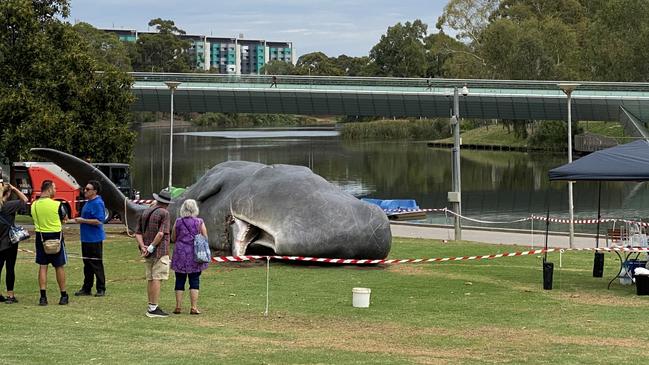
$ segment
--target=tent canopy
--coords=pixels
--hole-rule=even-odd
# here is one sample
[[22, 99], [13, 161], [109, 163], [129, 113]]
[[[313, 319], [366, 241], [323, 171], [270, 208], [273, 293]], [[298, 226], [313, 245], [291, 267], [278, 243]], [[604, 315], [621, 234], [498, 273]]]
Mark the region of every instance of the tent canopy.
[[649, 142], [645, 140], [639, 140], [626, 144], [617, 146], [592, 153], [568, 164], [553, 169], [549, 171], [549, 176], [550, 180], [567, 180], [574, 181], [578, 180], [605, 181], [644, 181], [649, 180]]

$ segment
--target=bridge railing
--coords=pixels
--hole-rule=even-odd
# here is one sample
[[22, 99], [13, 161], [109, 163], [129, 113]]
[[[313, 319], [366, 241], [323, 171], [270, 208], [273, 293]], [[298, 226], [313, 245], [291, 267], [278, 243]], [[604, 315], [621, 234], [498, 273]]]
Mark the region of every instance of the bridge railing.
[[[415, 88], [423, 90], [438, 91], [466, 85], [470, 89], [509, 89], [532, 90], [543, 90], [563, 95], [557, 85], [559, 81], [503, 80], [455, 79], [423, 78], [367, 77], [319, 76], [275, 75], [278, 86], [286, 85], [315, 86], [361, 86], [374, 87]], [[162, 73], [134, 72], [129, 74], [138, 82], [151, 82], [178, 81], [186, 83], [219, 84], [245, 84], [270, 86], [273, 82], [273, 75], [242, 75], [191, 73]], [[649, 92], [649, 83], [576, 81], [579, 85], [574, 94], [578, 96], [581, 91], [618, 92]]]

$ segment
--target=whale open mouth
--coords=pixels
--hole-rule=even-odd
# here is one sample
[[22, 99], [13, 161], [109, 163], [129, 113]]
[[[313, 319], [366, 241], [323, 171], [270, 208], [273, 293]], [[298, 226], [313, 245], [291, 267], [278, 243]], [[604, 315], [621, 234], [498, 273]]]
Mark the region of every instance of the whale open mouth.
[[232, 250], [232, 256], [243, 256], [247, 254], [268, 255], [272, 255], [276, 254], [275, 249], [275, 240], [274, 236], [259, 227], [252, 224], [244, 220], [234, 217], [233, 220], [234, 222], [231, 227], [233, 235]]

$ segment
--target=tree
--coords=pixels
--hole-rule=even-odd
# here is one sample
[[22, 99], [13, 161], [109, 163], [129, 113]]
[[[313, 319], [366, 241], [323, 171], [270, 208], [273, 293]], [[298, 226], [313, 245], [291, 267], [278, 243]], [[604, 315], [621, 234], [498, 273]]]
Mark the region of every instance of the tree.
[[[563, 121], [543, 121], [529, 138], [528, 142], [530, 146], [545, 148], [567, 147], [567, 134], [568, 132], [567, 123]], [[578, 122], [573, 122], [572, 129], [572, 137], [574, 142], [574, 136], [583, 132], [583, 128], [580, 127]]]
[[120, 70], [128, 72], [132, 70], [131, 61], [128, 52], [127, 46], [114, 34], [95, 28], [87, 23], [82, 22], [74, 25], [74, 28], [88, 45], [90, 49], [94, 50], [93, 55], [98, 65], [99, 70], [108, 69], [109, 64]]
[[136, 135], [128, 128], [129, 109], [133, 96], [130, 90], [132, 82], [129, 76], [111, 66], [102, 73], [96, 73], [98, 64], [90, 54], [95, 51], [90, 49], [71, 25], [60, 20], [68, 15], [68, 2], [64, 0], [37, 1], [29, 0], [4, 0], [0, 5], [0, 125], [3, 132], [0, 138], [0, 149], [4, 162], [15, 161], [27, 158], [31, 147], [52, 147], [82, 157], [90, 157], [96, 161], [129, 161]]
[[490, 22], [481, 32], [475, 51], [482, 58], [491, 78], [524, 79], [580, 79], [582, 45], [580, 41], [582, 32], [588, 21], [586, 17], [587, 12], [578, 0], [502, 0], [498, 9], [490, 16]]
[[647, 61], [649, 57], [649, 9], [645, 0], [611, 0], [605, 2], [596, 12], [593, 20], [589, 25], [585, 36], [584, 59], [587, 60], [584, 66], [585, 72], [590, 79], [605, 81], [634, 81], [645, 82], [649, 80], [649, 65]]
[[450, 37], [442, 32], [430, 34], [425, 40], [426, 56], [426, 63], [428, 66], [426, 72], [426, 77], [457, 78], [481, 78], [483, 75], [483, 66], [482, 62], [472, 55], [472, 51], [469, 46], [461, 42]]
[[480, 43], [480, 35], [484, 29], [488, 26], [491, 15], [498, 8], [499, 0], [450, 0], [445, 7], [443, 13], [438, 19], [436, 26], [442, 33], [446, 27], [456, 33], [456, 38], [461, 41], [468, 44], [475, 44], [477, 47]]
[[291, 75], [295, 73], [295, 66], [291, 63], [279, 60], [273, 60], [263, 65], [261, 70], [261, 74], [268, 75]]
[[344, 75], [344, 70], [339, 67], [333, 60], [321, 52], [314, 52], [300, 56], [296, 64], [295, 70], [296, 74], [303, 75], [337, 76], [341, 76]]
[[180, 38], [179, 35], [185, 34], [185, 31], [176, 27], [174, 21], [157, 18], [150, 21], [148, 25], [156, 28], [159, 33], [151, 34], [144, 34], [139, 37], [134, 47], [131, 51], [134, 70], [139, 71], [162, 72], [190, 72], [194, 69], [189, 52], [191, 46], [190, 42]]
[[343, 54], [336, 58], [332, 60], [338, 68], [342, 70], [346, 76], [372, 76], [369, 72], [370, 59], [366, 56], [360, 57], [353, 57], [347, 56]]
[[412, 23], [408, 22], [404, 24], [398, 23], [388, 29], [386, 34], [381, 36], [380, 41], [374, 46], [370, 52], [370, 58], [375, 65], [379, 76], [408, 77], [425, 77], [427, 68], [426, 61], [426, 50], [424, 44], [424, 40], [427, 34], [427, 25], [420, 20], [416, 20]]

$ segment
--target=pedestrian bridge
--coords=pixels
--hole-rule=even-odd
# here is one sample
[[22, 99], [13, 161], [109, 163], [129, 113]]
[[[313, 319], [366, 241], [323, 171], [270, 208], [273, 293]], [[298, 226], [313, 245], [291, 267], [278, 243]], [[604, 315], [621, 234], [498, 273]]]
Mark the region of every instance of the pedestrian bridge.
[[[277, 75], [275, 85], [271, 76], [204, 74], [131, 73], [134, 80], [133, 91], [137, 98], [133, 106], [134, 111], [170, 111], [170, 92], [164, 81], [180, 81], [180, 85], [174, 94], [174, 112], [219, 112], [326, 115], [405, 117], [449, 117], [452, 106], [454, 87], [467, 86], [469, 92], [466, 96], [460, 95], [460, 116], [468, 118], [527, 120], [567, 120], [567, 98], [554, 81], [494, 80], [335, 77], [319, 76], [291, 76]], [[623, 121], [635, 123], [649, 120], [649, 83], [577, 82], [581, 85], [572, 94], [572, 116], [574, 120]]]

